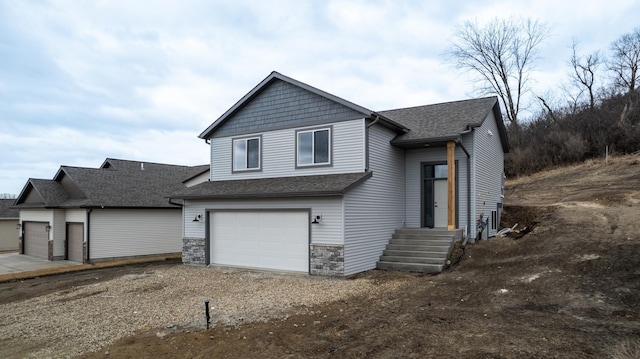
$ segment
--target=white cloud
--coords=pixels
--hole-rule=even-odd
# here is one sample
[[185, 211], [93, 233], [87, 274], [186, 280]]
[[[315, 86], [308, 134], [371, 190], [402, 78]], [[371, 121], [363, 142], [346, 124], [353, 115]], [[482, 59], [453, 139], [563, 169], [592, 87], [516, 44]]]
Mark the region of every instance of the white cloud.
[[18, 192], [28, 177], [50, 178], [61, 164], [96, 167], [107, 157], [171, 163], [202, 164], [208, 160], [208, 149], [196, 136], [273, 70], [277, 71], [371, 109], [380, 110], [473, 97], [468, 77], [443, 63], [442, 54], [449, 45], [455, 24], [463, 20], [483, 20], [514, 15], [537, 18], [553, 26], [553, 34], [541, 48], [541, 61], [534, 75], [536, 90], [554, 89], [565, 76], [571, 38], [577, 38], [584, 53], [607, 48], [611, 41], [636, 27], [640, 5], [632, 0], [597, 2], [542, 0], [532, 3], [501, 0], [444, 2], [438, 1], [253, 1], [167, 0], [139, 1], [121, 0], [80, 2], [72, 0], [53, 0], [46, 2], [7, 1], [0, 4], [0, 192]]

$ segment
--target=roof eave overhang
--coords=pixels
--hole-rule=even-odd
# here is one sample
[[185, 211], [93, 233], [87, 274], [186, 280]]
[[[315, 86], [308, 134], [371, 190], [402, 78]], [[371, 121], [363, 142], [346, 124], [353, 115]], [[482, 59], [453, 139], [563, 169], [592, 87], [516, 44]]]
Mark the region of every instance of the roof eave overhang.
[[[172, 199], [192, 200], [203, 199], [240, 199], [263, 198], [281, 198], [304, 197], [344, 196], [349, 191], [373, 176], [373, 172], [369, 171], [360, 178], [342, 189], [335, 190], [317, 191], [282, 192], [274, 192], [268, 193], [262, 192], [240, 193], [218, 194], [197, 194], [193, 195], [187, 194], [183, 195], [177, 194], [165, 198]], [[214, 182], [205, 182], [209, 185], [216, 183]]]
[[263, 198], [281, 198], [304, 197], [314, 197], [337, 196], [343, 196], [346, 191], [319, 191], [317, 192], [298, 192], [276, 193], [243, 193], [231, 194], [209, 195], [194, 195], [174, 196], [169, 198], [174, 199], [183, 199], [187, 200], [202, 199], [240, 199]]
[[391, 144], [395, 146], [407, 149], [413, 149], [425, 147], [441, 147], [446, 146], [447, 142], [453, 141], [458, 143], [461, 139], [460, 135], [455, 136], [448, 136], [433, 138], [423, 139], [401, 140], [392, 140]]
[[371, 115], [371, 118], [375, 120], [376, 118], [382, 121], [384, 125], [395, 130], [403, 133], [407, 133], [410, 132], [410, 129], [402, 125], [379, 113], [375, 112]]
[[67, 207], [70, 208], [93, 209], [139, 209], [137, 210], [146, 209], [178, 209], [182, 208], [178, 205], [172, 206], [171, 207], [167, 206], [109, 206], [89, 205], [84, 206]]

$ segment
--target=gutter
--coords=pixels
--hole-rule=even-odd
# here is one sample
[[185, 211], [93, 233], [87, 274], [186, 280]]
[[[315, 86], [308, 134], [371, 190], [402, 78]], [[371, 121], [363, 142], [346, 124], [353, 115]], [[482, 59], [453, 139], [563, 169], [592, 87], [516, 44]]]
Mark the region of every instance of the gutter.
[[459, 135], [451, 136], [436, 137], [425, 139], [396, 140], [392, 140], [391, 143], [393, 145], [402, 147], [405, 146], [417, 146], [417, 148], [426, 144], [443, 143], [450, 141], [456, 141], [460, 140], [460, 136], [462, 134], [466, 133], [466, 130]]
[[178, 203], [172, 202], [172, 198], [168, 198], [168, 200], [169, 204], [174, 205], [181, 207], [184, 207], [184, 202], [182, 203]]

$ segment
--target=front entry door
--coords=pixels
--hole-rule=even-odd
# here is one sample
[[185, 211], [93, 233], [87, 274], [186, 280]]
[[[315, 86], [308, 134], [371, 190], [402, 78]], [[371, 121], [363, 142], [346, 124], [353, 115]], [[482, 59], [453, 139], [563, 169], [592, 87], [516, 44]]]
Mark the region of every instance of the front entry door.
[[447, 194], [448, 187], [447, 180], [438, 179], [433, 181], [434, 183], [434, 227], [447, 227], [448, 223], [448, 192]]
[[448, 173], [448, 169], [446, 164], [436, 163], [427, 163], [423, 165], [422, 179], [423, 186], [422, 191], [423, 195], [422, 202], [422, 226], [431, 228], [438, 227], [448, 227], [448, 185], [447, 181]]

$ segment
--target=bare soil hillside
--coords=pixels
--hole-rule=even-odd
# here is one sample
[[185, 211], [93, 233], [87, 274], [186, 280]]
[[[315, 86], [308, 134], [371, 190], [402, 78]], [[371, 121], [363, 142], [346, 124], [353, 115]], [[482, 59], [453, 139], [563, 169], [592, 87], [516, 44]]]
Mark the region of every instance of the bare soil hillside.
[[304, 314], [293, 314], [265, 322], [250, 322], [232, 326], [219, 324], [209, 330], [202, 328], [151, 328], [120, 340], [94, 353], [85, 354], [84, 358], [253, 358], [257, 357], [272, 358], [422, 358], [441, 357], [488, 358], [640, 358], [640, 204], [640, 156], [626, 156], [603, 161], [595, 161], [508, 181], [503, 224], [523, 231], [504, 238], [492, 238], [467, 247], [458, 265], [439, 275], [370, 271], [348, 280], [365, 280], [384, 289], [362, 293], [337, 301], [305, 308]]

